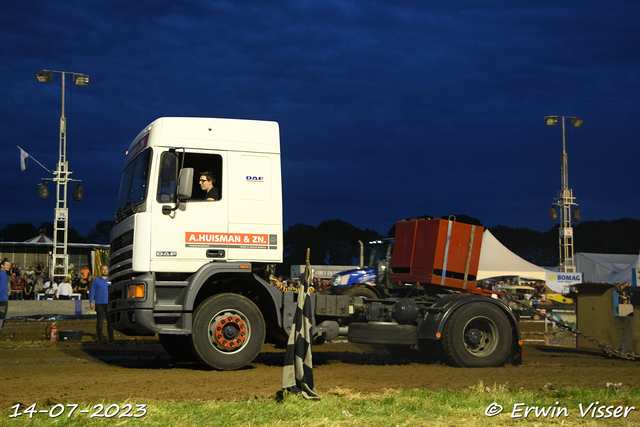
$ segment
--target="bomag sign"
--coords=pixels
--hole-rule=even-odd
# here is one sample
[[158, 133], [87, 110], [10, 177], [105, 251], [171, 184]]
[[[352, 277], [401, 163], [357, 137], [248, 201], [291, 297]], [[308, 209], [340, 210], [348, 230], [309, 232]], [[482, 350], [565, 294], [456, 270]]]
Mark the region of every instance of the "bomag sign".
[[560, 293], [564, 293], [568, 292], [567, 286], [575, 284], [582, 283], [583, 273], [572, 273], [554, 272], [550, 272], [546, 274], [546, 285], [551, 289], [556, 292]]

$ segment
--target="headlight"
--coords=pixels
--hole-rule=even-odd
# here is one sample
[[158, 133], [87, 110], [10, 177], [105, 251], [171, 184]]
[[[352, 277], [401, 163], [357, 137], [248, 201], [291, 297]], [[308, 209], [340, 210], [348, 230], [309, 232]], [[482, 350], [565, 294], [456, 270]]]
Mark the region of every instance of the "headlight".
[[141, 299], [145, 298], [145, 285], [143, 284], [129, 284], [128, 287], [128, 299]]
[[331, 286], [338, 286], [340, 281], [340, 275], [337, 274], [333, 276], [331, 282]]

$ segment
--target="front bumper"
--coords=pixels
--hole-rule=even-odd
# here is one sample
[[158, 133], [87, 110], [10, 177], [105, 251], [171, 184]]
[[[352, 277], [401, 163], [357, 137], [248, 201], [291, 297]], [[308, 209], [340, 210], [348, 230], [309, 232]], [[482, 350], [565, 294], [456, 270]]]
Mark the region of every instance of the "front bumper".
[[[155, 283], [151, 273], [132, 279], [113, 284], [109, 288], [109, 319], [113, 327], [120, 332], [130, 336], [141, 335], [166, 334], [191, 334], [192, 313], [183, 311], [182, 305], [156, 305], [155, 300]], [[145, 298], [128, 298], [128, 285], [145, 283]]]

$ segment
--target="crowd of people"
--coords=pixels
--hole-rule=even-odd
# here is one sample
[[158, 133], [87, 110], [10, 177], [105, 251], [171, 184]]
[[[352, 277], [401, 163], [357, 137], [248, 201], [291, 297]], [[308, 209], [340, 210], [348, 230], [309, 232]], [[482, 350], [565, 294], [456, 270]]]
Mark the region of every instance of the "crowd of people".
[[13, 300], [34, 300], [37, 294], [42, 294], [45, 300], [69, 300], [74, 293], [80, 295], [81, 299], [90, 300], [90, 307], [96, 311], [97, 317], [97, 339], [103, 342], [102, 325], [103, 321], [107, 320], [108, 338], [109, 342], [114, 342], [114, 330], [107, 315], [108, 299], [108, 288], [111, 283], [108, 278], [109, 269], [107, 265], [102, 265], [98, 277], [94, 276], [87, 265], [76, 273], [74, 267], [70, 266], [68, 275], [49, 276], [42, 262], [36, 268], [30, 267], [21, 270], [17, 263], [12, 263], [6, 258], [0, 262], [0, 334], [1, 334], [6, 316], [9, 297]]
[[619, 304], [625, 304], [632, 303], [632, 295], [628, 289], [631, 285], [628, 281], [623, 283], [613, 283], [614, 287], [617, 292], [619, 299]]
[[[302, 278], [296, 278], [284, 277], [280, 275], [276, 277], [274, 276], [270, 277], [271, 284], [282, 291], [297, 291], [300, 289], [302, 282]], [[310, 292], [320, 292], [329, 288], [330, 288], [330, 279], [322, 279], [315, 277], [311, 279], [310, 288]]]
[[79, 294], [81, 299], [88, 299], [92, 283], [95, 277], [89, 267], [85, 265], [83, 268], [76, 272], [73, 266], [69, 267], [69, 272], [67, 276], [61, 275], [51, 276], [41, 261], [35, 268], [31, 266], [21, 268], [18, 263], [11, 263], [9, 271], [7, 272], [8, 280], [8, 300], [36, 300], [38, 294], [42, 294], [44, 300], [66, 300], [71, 299], [72, 294]]
[[477, 282], [477, 287], [483, 289], [499, 292], [503, 290], [505, 286], [510, 286], [527, 285], [533, 288], [530, 292], [529, 290], [522, 292], [523, 297], [528, 300], [535, 301], [539, 303], [544, 303], [546, 300], [547, 289], [544, 281], [538, 281], [522, 283], [515, 281], [508, 280], [504, 281], [486, 280]]

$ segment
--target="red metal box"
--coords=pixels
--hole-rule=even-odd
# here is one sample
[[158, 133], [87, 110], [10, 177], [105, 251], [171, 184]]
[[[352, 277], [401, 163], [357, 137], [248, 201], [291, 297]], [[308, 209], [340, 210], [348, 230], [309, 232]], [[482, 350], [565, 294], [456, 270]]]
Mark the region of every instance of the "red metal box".
[[475, 289], [483, 232], [483, 227], [437, 218], [432, 219], [415, 219], [397, 222], [390, 276], [390, 280], [398, 282], [440, 285], [445, 287], [470, 291]]

